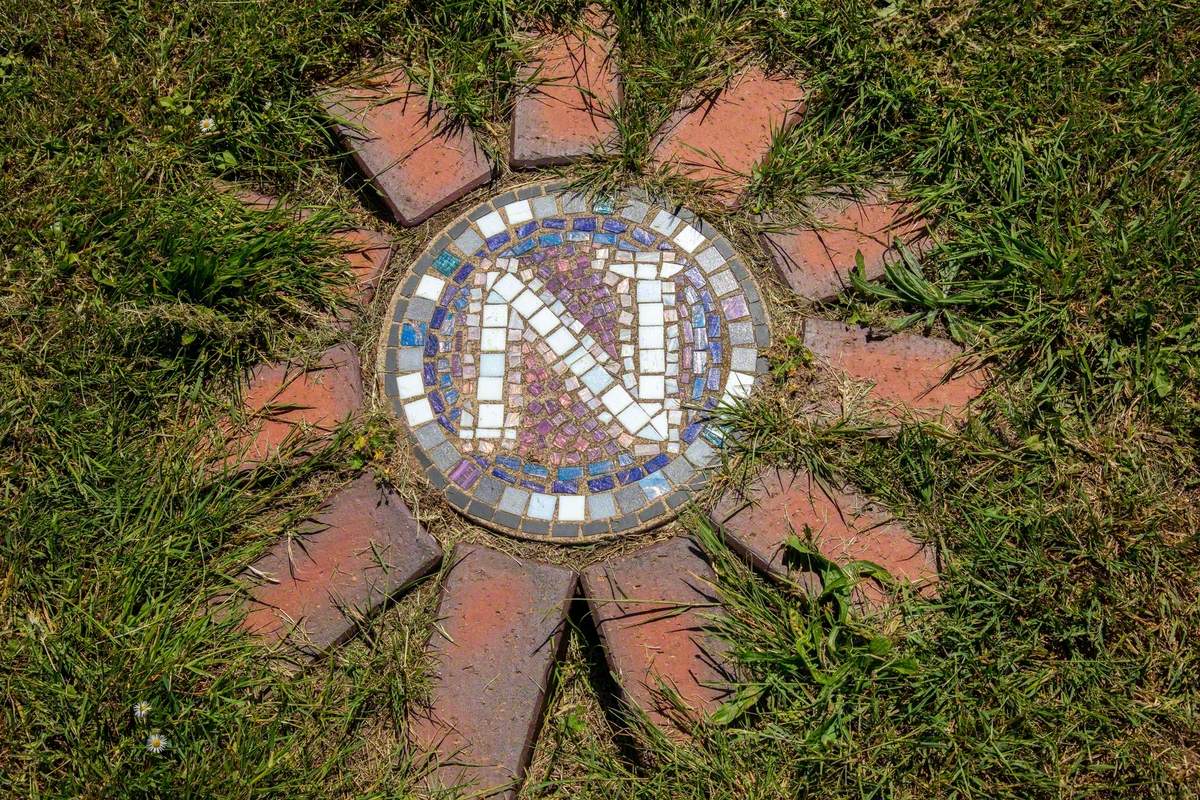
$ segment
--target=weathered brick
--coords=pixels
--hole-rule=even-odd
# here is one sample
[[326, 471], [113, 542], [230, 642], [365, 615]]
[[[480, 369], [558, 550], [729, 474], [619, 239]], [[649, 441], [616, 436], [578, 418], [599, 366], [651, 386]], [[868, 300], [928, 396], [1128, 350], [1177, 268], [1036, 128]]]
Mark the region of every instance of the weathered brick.
[[438, 625], [427, 648], [433, 660], [432, 693], [428, 706], [412, 712], [410, 738], [419, 756], [432, 758], [436, 766], [429, 782], [445, 787], [469, 788], [472, 797], [514, 796], [531, 758], [534, 741], [542, 721], [552, 669], [562, 650], [568, 606], [577, 585], [577, 573], [560, 567], [522, 560], [479, 545], [459, 545], [453, 553], [438, 612]]
[[926, 226], [909, 203], [889, 200], [878, 194], [861, 202], [840, 201], [829, 203], [815, 209], [815, 225], [768, 231], [762, 234], [764, 246], [772, 256], [781, 278], [796, 292], [809, 300], [822, 301], [833, 298], [850, 285], [849, 275], [856, 269], [856, 253], [862, 253], [866, 278], [874, 280], [882, 276], [885, 265], [900, 259], [899, 250], [893, 245], [897, 239], [911, 250], [920, 251], [929, 240], [924, 237]]
[[364, 305], [372, 300], [381, 275], [391, 259], [394, 247], [392, 240], [381, 233], [367, 229], [356, 228], [333, 233], [335, 241], [345, 249], [344, 256], [353, 281], [352, 285], [355, 298]]
[[253, 602], [242, 627], [262, 638], [287, 641], [304, 654], [315, 655], [350, 637], [358, 622], [369, 617], [399, 590], [437, 567], [443, 554], [437, 541], [416, 521], [399, 496], [389, 489], [377, 486], [373, 477], [366, 473], [332, 496], [295, 537], [285, 537], [240, 576], [248, 585]]
[[452, 125], [443, 112], [431, 104], [425, 94], [409, 82], [401, 68], [366, 80], [361, 85], [328, 91], [321, 99], [337, 130], [365, 175], [377, 189], [392, 215], [401, 225], [412, 226], [418, 224], [449, 204], [491, 180], [492, 166], [471, 132], [464, 126]]
[[517, 100], [513, 116], [510, 163], [516, 168], [564, 164], [591, 153], [598, 147], [610, 152], [617, 132], [609, 113], [619, 104], [619, 83], [616, 69], [614, 32], [607, 18], [592, 8], [581, 29], [567, 34], [544, 38], [530, 63], [521, 71], [521, 82], [534, 82]]
[[222, 426], [229, 432], [227, 467], [246, 468], [275, 457], [289, 437], [301, 437], [306, 442], [318, 442], [328, 437], [338, 424], [359, 414], [363, 399], [359, 357], [353, 345], [343, 344], [329, 349], [309, 368], [288, 362], [261, 365], [252, 371], [242, 391], [242, 409], [246, 420], [236, 428], [229, 421]]
[[967, 404], [984, 389], [985, 377], [983, 371], [953, 370], [955, 360], [962, 354], [962, 348], [950, 341], [910, 334], [899, 334], [878, 340], [869, 338], [867, 328], [848, 326], [839, 322], [809, 318], [804, 323], [804, 344], [818, 359], [853, 379], [874, 384], [869, 394], [882, 414], [896, 418], [912, 415], [955, 423], [965, 415]]
[[[686, 718], [711, 714], [729, 694], [730, 675], [725, 660], [726, 647], [708, 629], [708, 618], [723, 614], [711, 586], [715, 576], [696, 543], [687, 538], [673, 538], [621, 558], [591, 567], [581, 575], [591, 616], [597, 626], [610, 669], [628, 702], [646, 713], [650, 721], [672, 736], [677, 736]], [[663, 684], [674, 689], [689, 710], [681, 715], [659, 689]]]
[[667, 165], [678, 173], [695, 181], [703, 181], [724, 204], [736, 206], [748, 184], [751, 170], [769, 151], [774, 135], [796, 122], [803, 107], [804, 90], [792, 80], [768, 77], [755, 67], [739, 76], [714, 99], [709, 95], [687, 97], [668, 121], [656, 141], [652, 160], [656, 166]]
[[[709, 515], [713, 522], [723, 527], [727, 542], [763, 572], [813, 588], [820, 584], [818, 579], [790, 557], [786, 542], [793, 535], [803, 542], [811, 534], [813, 546], [826, 558], [842, 565], [863, 559], [884, 567], [895, 579], [906, 582], [927, 594], [934, 594], [938, 575], [935, 550], [918, 541], [882, 507], [848, 487], [827, 493], [806, 473], [768, 467], [742, 491], [732, 487], [719, 500]], [[880, 604], [887, 598], [881, 585], [872, 578], [858, 585], [859, 596], [871, 604]]]

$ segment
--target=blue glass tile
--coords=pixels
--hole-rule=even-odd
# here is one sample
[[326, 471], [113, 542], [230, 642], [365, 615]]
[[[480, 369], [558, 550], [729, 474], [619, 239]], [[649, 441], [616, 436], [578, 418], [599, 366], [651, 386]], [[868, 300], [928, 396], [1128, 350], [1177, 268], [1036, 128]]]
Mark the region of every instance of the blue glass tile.
[[710, 314], [707, 319], [707, 333], [709, 337], [716, 337], [720, 335], [720, 318], [715, 314]]
[[462, 283], [471, 273], [474, 269], [474, 265], [467, 263], [462, 266], [454, 275], [454, 280], [459, 283]]
[[437, 306], [434, 310], [429, 324], [431, 328], [436, 330], [441, 329], [446, 317], [447, 311], [446, 307], [442, 306]]
[[714, 362], [721, 362], [723, 353], [721, 343], [718, 341], [710, 341], [708, 347], [710, 355]]
[[[455, 389], [449, 388], [444, 391], [446, 402], [453, 405], [458, 402], [459, 396], [459, 392]], [[459, 409], [455, 409], [455, 413], [457, 413]]]
[[610, 471], [614, 466], [612, 461], [592, 462], [588, 467], [588, 473], [594, 476], [603, 474]]
[[591, 240], [591, 236], [588, 232], [574, 231], [570, 231], [566, 233], [566, 240], [573, 242], [587, 242]]
[[715, 391], [720, 388], [720, 382], [721, 372], [718, 367], [712, 367], [708, 373], [707, 388], [710, 390]]
[[524, 466], [524, 473], [538, 477], [544, 478], [549, 476], [549, 472], [547, 468], [541, 465], [529, 463]]
[[538, 241], [541, 246], [554, 246], [562, 244], [562, 236], [556, 233], [554, 234], [543, 234], [538, 236]]
[[633, 458], [627, 453], [620, 453], [617, 460], [619, 465], [626, 467], [634, 463]]
[[437, 336], [429, 334], [426, 339], [424, 353], [425, 357], [429, 358], [437, 355], [439, 349], [439, 345]]
[[526, 238], [538, 228], [538, 223], [536, 220], [532, 220], [521, 225], [516, 229], [516, 233], [519, 238]]
[[492, 475], [510, 484], [514, 483], [516, 479], [512, 474], [498, 467], [492, 470]]
[[622, 238], [618, 243], [618, 249], [625, 251], [631, 251], [635, 252], [640, 251], [640, 247]]
[[538, 492], [545, 492], [545, 484], [533, 481], [525, 480], [521, 480], [520, 485], [525, 488]]
[[[453, 408], [447, 416], [452, 420], [457, 421], [461, 418], [462, 410], [458, 408]], [[449, 395], [452, 394], [447, 392], [447, 401], [451, 402]], [[453, 392], [456, 398], [457, 396], [457, 392]]]
[[666, 467], [670, 460], [670, 456], [664, 453], [660, 453], [645, 463], [645, 469], [648, 475]]
[[537, 243], [532, 239], [525, 239], [511, 249], [511, 254], [514, 256], [519, 256], [529, 252], [535, 248]]
[[592, 235], [592, 242], [599, 244], [612, 245], [616, 244], [617, 238], [615, 234], [609, 233], [596, 233]]
[[588, 481], [588, 487], [593, 492], [601, 492], [610, 490], [615, 488], [615, 482], [613, 476], [607, 475], [600, 478], [593, 478]]
[[700, 377], [696, 377], [693, 382], [691, 395], [691, 399], [696, 400], [700, 399], [702, 397], [705, 383], [704, 378]]
[[459, 266], [462, 263], [461, 259], [444, 249], [436, 258], [433, 263], [434, 267], [445, 276], [450, 276]]
[[628, 227], [626, 224], [615, 219], [607, 218], [604, 221], [602, 226], [605, 231], [612, 233], [622, 233], [626, 231]]
[[623, 485], [640, 480], [645, 476], [644, 470], [640, 467], [635, 466], [627, 470], [617, 471], [617, 480]]
[[515, 457], [510, 455], [498, 455], [495, 459], [497, 463], [510, 469], [516, 470], [520, 469], [522, 463], [521, 459]]
[[714, 311], [714, 301], [710, 291], [707, 289], [703, 289], [700, 293], [700, 297], [706, 311]]
[[653, 243], [655, 239], [654, 235], [640, 228], [635, 228], [632, 234], [635, 240], [645, 245], [649, 245]]
[[448, 373], [442, 373], [439, 378], [439, 386], [443, 389], [448, 388], [452, 386], [452, 376]]
[[682, 431], [681, 436], [682, 441], [689, 443], [693, 442], [696, 439], [700, 432], [703, 424], [699, 422], [694, 422], [690, 424]]
[[706, 325], [705, 313], [703, 308], [699, 306], [692, 307], [691, 317], [692, 327], [697, 329], [704, 328]]
[[583, 468], [576, 466], [570, 466], [568, 467], [561, 467], [557, 469], [557, 478], [560, 480], [574, 480], [583, 476]]
[[566, 228], [566, 220], [558, 218], [549, 218], [541, 220], [541, 224], [543, 228], [562, 230]]
[[593, 217], [587, 217], [583, 218], [575, 218], [572, 223], [572, 229], [578, 231], [584, 231], [591, 232], [596, 230], [596, 219]]
[[593, 212], [600, 214], [611, 214], [615, 209], [614, 201], [610, 198], [598, 198], [593, 205]]
[[464, 297], [459, 297], [454, 301], [455, 309], [461, 310], [465, 308], [468, 304], [468, 299]]
[[453, 424], [444, 416], [439, 416], [438, 421], [441, 426], [451, 434], [457, 434], [456, 430]]
[[557, 480], [552, 482], [551, 489], [552, 493], [565, 494], [574, 494], [578, 493], [578, 481], [567, 481]]
[[430, 404], [435, 412], [440, 413], [445, 412], [446, 406], [439, 392], [435, 390], [429, 393], [428, 397]]
[[425, 323], [420, 323], [419, 328], [414, 328], [413, 324], [409, 322], [403, 322], [400, 340], [403, 346], [423, 346], [426, 328]]
[[434, 386], [436, 382], [436, 372], [433, 363], [425, 363], [423, 367], [423, 382], [425, 386]]
[[662, 473], [657, 473], [646, 477], [639, 482], [648, 500], [652, 500], [667, 494], [671, 488], [670, 483]]
[[714, 426], [709, 426], [703, 430], [702, 437], [711, 444], [718, 447], [723, 446], [724, 438], [723, 432], [718, 428]]
[[506, 232], [502, 232], [489, 237], [486, 241], [489, 250], [494, 251], [501, 247], [509, 241], [511, 236]]

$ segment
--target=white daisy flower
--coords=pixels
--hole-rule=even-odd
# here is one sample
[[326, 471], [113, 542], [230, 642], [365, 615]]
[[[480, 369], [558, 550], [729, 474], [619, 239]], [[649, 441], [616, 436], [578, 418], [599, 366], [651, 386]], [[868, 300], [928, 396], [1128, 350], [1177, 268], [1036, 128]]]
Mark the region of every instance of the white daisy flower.
[[145, 745], [147, 750], [152, 753], [158, 754], [163, 752], [170, 744], [168, 739], [159, 733], [154, 732], [147, 737]]
[[199, 121], [199, 128], [202, 134], [208, 134], [216, 131], [216, 123], [214, 119], [210, 117], [205, 117]]
[[152, 706], [146, 701], [139, 701], [132, 705], [132, 712], [135, 719], [140, 722], [148, 718]]

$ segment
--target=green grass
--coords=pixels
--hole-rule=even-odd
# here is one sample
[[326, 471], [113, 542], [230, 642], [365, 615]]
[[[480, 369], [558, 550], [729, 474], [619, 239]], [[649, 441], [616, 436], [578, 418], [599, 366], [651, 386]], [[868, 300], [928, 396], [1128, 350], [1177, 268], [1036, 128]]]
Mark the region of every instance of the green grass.
[[[940, 601], [930, 608], [906, 602], [896, 618], [866, 621], [839, 614], [844, 596], [819, 604], [757, 578], [708, 538], [733, 620], [727, 625], [754, 701], [683, 748], [659, 740], [633, 761], [598, 703], [588, 637], [575, 633], [525, 797], [624, 798], [1194, 797], [1200, 795], [1200, 506], [1197, 306], [1200, 302], [1200, 6], [1191, 2], [811, 2], [616, 3], [626, 84], [618, 155], [581, 164], [568, 174], [593, 187], [638, 183], [704, 208], [752, 254], [757, 211], [803, 218], [806, 196], [901, 180], [937, 229], [941, 245], [913, 272], [849, 294], [820, 313], [885, 328], [899, 324], [967, 340], [988, 359], [995, 379], [978, 416], [958, 435], [913, 426], [881, 440], [854, 425], [796, 419], [808, 367], [794, 343], [776, 348], [777, 389], [732, 417], [751, 460], [796, 463], [856, 483], [941, 546], [947, 567]], [[8, 0], [0, 8], [0, 265], [0, 794], [11, 797], [405, 797], [411, 792], [400, 727], [406, 703], [422, 689], [421, 648], [436, 587], [429, 583], [328, 660], [295, 677], [274, 670], [251, 643], [203, 614], [206, 599], [380, 445], [376, 467], [398, 481], [439, 536], [459, 524], [401, 473], [384, 420], [370, 419], [314, 461], [237, 480], [205, 473], [189, 456], [228, 404], [236, 371], [263, 358], [312, 353], [337, 336], [324, 315], [336, 301], [336, 257], [322, 235], [342, 219], [373, 220], [311, 98], [319, 86], [368, 65], [401, 58], [432, 95], [501, 154], [528, 26], [572, 18], [572, 4], [477, 2], [56, 3]], [[693, 189], [644, 168], [652, 133], [688, 85], [714, 86], [748, 60], [804, 76], [809, 111], [755, 175], [746, 209], [730, 214]], [[246, 211], [210, 188], [215, 177], [246, 182], [326, 210], [306, 223]], [[804, 307], [768, 288], [780, 332], [793, 331]], [[399, 232], [398, 271], [434, 228]], [[150, 728], [172, 740], [160, 757], [141, 747]], [[138, 699], [154, 705], [148, 725], [135, 724], [128, 709]], [[368, 354], [377, 335], [369, 318], [352, 335]]]

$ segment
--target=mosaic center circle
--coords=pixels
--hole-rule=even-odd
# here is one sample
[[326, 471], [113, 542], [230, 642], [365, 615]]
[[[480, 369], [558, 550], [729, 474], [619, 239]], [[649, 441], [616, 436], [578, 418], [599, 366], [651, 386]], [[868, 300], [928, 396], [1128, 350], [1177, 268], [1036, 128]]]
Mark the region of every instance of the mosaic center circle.
[[426, 478], [460, 511], [489, 528], [524, 538], [576, 541], [639, 531], [670, 520], [702, 482], [717, 458], [724, 434], [710, 419], [714, 408], [747, 396], [766, 365], [758, 354], [770, 343], [767, 322], [758, 288], [726, 239], [693, 214], [634, 191], [601, 200], [571, 192], [558, 183], [539, 183], [508, 192], [470, 210], [437, 236], [393, 296], [382, 347], [380, 381], [391, 408], [408, 425]]

